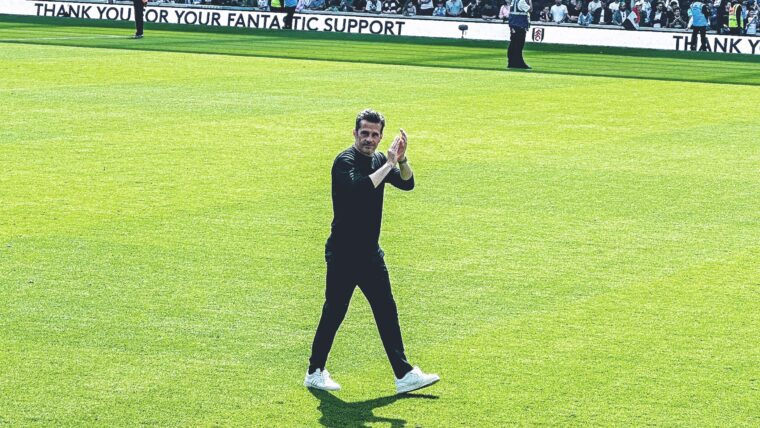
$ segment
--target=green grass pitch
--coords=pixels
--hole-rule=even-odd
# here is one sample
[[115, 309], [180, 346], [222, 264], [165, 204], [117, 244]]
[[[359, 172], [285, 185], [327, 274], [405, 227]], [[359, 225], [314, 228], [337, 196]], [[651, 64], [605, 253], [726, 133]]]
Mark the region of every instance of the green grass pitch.
[[[472, 427], [513, 425], [608, 426], [760, 426], [760, 119], [760, 63], [754, 57], [530, 46], [525, 55], [534, 72], [504, 72], [504, 43], [380, 38], [338, 35], [147, 26], [145, 40], [129, 40], [130, 25], [0, 17], [0, 426], [371, 426]], [[344, 390], [333, 395], [311, 393], [301, 386], [324, 289], [323, 247], [331, 218], [329, 171], [334, 155], [351, 144], [353, 117], [364, 107], [375, 107], [389, 118], [384, 150], [399, 126], [410, 133], [409, 156], [418, 181], [413, 193], [387, 189], [382, 238], [410, 360], [443, 379], [423, 394], [398, 397], [368, 305], [357, 290], [327, 365]]]

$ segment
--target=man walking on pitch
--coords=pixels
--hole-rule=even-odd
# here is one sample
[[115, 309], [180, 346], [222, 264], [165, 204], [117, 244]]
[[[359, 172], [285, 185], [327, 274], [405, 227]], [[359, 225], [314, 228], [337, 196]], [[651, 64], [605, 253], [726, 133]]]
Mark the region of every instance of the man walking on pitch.
[[385, 120], [379, 112], [368, 109], [359, 113], [355, 121], [354, 144], [336, 157], [332, 169], [332, 196], [334, 216], [329, 237], [325, 247], [325, 257], [327, 266], [325, 300], [313, 343], [309, 366], [304, 382], [305, 387], [336, 391], [341, 388], [324, 368], [337, 331], [346, 314], [353, 291], [357, 285], [369, 302], [388, 358], [395, 374], [397, 393], [405, 393], [431, 385], [440, 379], [437, 375], [424, 373], [417, 367], [411, 367], [406, 358], [395, 304], [383, 252], [378, 243], [381, 227], [384, 187], [387, 182], [402, 190], [411, 191], [415, 184], [412, 170], [406, 157], [407, 135], [402, 129], [385, 155], [376, 150], [383, 136]]
[[526, 34], [530, 24], [529, 19], [532, 8], [531, 0], [513, 0], [509, 16], [510, 38], [510, 42], [508, 48], [508, 68], [527, 69], [532, 69], [525, 62], [523, 58], [523, 49], [525, 42]]

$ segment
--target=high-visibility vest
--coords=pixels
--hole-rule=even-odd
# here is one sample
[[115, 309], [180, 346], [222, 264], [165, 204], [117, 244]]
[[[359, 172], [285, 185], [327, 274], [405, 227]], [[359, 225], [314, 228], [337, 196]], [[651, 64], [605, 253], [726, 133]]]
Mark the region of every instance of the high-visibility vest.
[[737, 19], [737, 14], [741, 14], [742, 12], [741, 8], [741, 4], [736, 4], [730, 8], [729, 13], [729, 22], [728, 24], [729, 28], [741, 28], [741, 21]]
[[512, 5], [510, 9], [510, 14], [508, 20], [509, 25], [514, 27], [526, 29], [529, 27], [529, 12], [520, 10], [519, 8], [520, 0], [513, 0]]

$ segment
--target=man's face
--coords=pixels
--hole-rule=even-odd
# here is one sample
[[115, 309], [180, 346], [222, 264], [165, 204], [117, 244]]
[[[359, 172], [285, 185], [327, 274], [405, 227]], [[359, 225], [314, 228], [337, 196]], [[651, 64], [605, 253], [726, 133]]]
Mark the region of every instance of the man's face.
[[355, 138], [355, 148], [361, 153], [367, 156], [372, 156], [376, 150], [383, 136], [380, 123], [373, 123], [362, 119], [358, 130], [355, 129], [353, 133]]
[[559, 6], [560, 5], [562, 4], [562, 0], [555, 0], [555, 4]]

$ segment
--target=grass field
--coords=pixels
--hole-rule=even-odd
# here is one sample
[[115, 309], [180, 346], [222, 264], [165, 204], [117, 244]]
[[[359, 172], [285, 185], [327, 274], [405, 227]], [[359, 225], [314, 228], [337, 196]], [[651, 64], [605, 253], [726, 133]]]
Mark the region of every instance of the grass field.
[[[153, 425], [206, 426], [422, 426], [585, 425], [760, 426], [760, 143], [760, 64], [756, 58], [606, 49], [531, 47], [525, 54], [533, 72], [504, 72], [504, 44], [251, 31], [207, 31], [175, 27], [148, 27], [144, 41], [129, 40], [127, 25], [0, 17], [0, 420], [0, 425], [91, 426]], [[344, 390], [335, 394], [311, 393], [301, 386], [324, 289], [323, 247], [331, 218], [329, 170], [335, 154], [350, 145], [354, 115], [370, 105], [388, 117], [387, 137], [403, 126], [410, 135], [409, 154], [418, 185], [412, 193], [387, 190], [382, 240], [411, 362], [441, 375], [443, 381], [421, 394], [394, 396], [393, 379], [366, 301], [357, 291], [327, 365]]]

